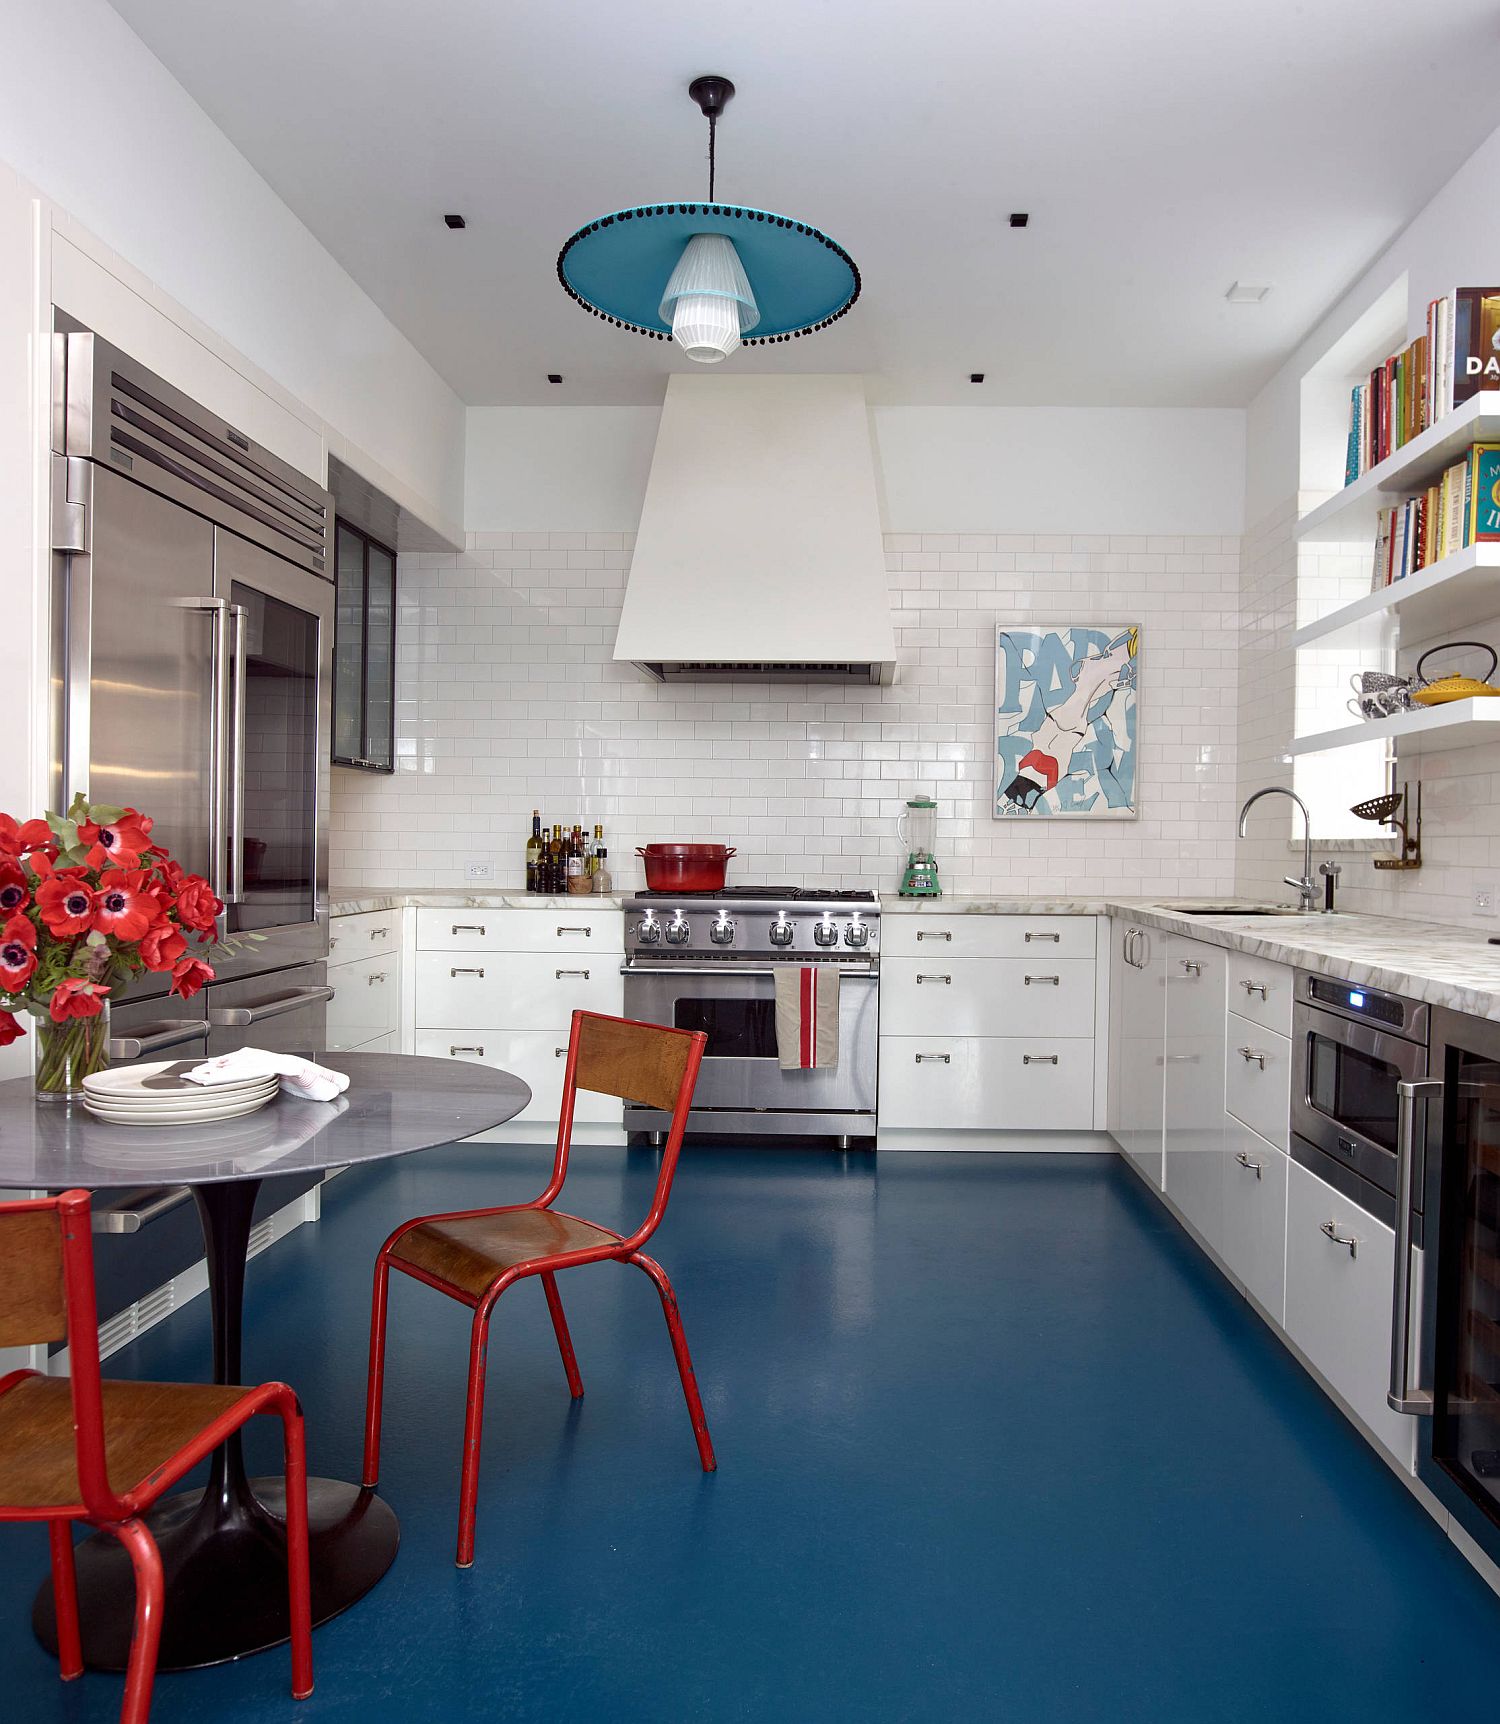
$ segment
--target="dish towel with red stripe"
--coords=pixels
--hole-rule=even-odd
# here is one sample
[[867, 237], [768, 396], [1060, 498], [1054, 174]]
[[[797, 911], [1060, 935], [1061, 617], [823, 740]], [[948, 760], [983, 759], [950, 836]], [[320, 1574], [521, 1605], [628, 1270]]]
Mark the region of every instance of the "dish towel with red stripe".
[[834, 964], [805, 965], [778, 965], [775, 970], [775, 1012], [779, 1065], [782, 1070], [831, 1069], [837, 1065], [839, 1052], [839, 998], [840, 976]]

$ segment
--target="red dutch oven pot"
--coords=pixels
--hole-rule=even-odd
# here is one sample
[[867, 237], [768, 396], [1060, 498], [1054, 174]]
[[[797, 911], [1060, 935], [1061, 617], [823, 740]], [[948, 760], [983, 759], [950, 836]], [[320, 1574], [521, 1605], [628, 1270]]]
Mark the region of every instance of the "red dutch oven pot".
[[737, 852], [735, 848], [712, 844], [652, 844], [637, 848], [636, 854], [643, 859], [647, 890], [654, 892], [710, 892], [724, 889], [727, 860]]

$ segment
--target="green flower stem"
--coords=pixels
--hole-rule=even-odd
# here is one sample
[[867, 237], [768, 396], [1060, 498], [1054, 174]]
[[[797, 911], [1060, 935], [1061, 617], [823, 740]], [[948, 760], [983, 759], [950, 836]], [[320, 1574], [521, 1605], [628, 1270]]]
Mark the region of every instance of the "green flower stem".
[[108, 1066], [109, 1016], [107, 1009], [95, 1016], [71, 1019], [61, 1024], [38, 1022], [39, 1057], [35, 1077], [35, 1088], [38, 1094], [57, 1096], [68, 1095], [80, 1090], [84, 1078]]

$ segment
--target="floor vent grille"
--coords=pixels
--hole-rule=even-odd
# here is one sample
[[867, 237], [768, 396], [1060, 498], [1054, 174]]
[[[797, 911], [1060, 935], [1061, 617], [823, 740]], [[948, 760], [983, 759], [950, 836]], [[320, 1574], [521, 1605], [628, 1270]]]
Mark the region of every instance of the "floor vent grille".
[[254, 1257], [263, 1251], [272, 1244], [275, 1236], [272, 1218], [267, 1218], [254, 1226], [250, 1231], [247, 1249], [247, 1257]]

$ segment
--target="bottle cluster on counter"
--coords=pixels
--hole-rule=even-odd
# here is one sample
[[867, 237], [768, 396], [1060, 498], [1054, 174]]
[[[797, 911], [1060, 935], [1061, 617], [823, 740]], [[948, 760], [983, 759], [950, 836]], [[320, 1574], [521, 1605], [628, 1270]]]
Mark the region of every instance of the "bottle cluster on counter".
[[569, 831], [560, 824], [554, 824], [549, 835], [538, 810], [534, 810], [531, 835], [526, 846], [526, 891], [539, 894], [608, 894], [612, 889], [602, 825], [595, 823], [591, 837], [582, 824], [574, 824]]

